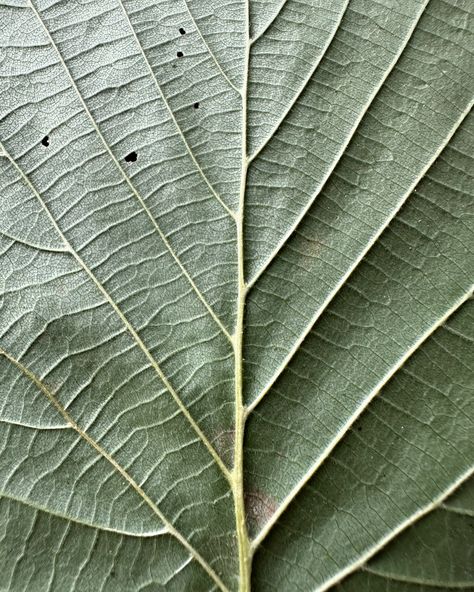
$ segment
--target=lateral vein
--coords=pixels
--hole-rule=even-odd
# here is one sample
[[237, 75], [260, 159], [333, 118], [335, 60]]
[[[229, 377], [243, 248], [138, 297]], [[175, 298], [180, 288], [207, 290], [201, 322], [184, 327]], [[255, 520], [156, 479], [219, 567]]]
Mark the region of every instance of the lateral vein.
[[276, 123], [269, 135], [260, 146], [248, 159], [249, 164], [257, 157], [271, 140], [280, 127], [283, 122], [288, 115], [298, 99], [304, 91], [309, 82], [326, 54], [339, 28], [341, 22], [347, 9], [350, 0], [345, 0], [340, 14], [328, 39], [327, 40], [320, 56], [302, 82], [302, 83], [287, 108]]
[[170, 117], [174, 124], [193, 163], [201, 176], [213, 195], [230, 216], [235, 220], [236, 214], [226, 204], [214, 188], [205, 174], [198, 162], [173, 112], [149, 61], [144, 49], [132, 24], [129, 16], [126, 10], [122, 0], [117, 0], [128, 23], [133, 36], [156, 88], [167, 110]]
[[278, 508], [264, 526], [252, 543], [252, 550], [255, 551], [290, 505], [305, 486], [312, 478], [329, 457], [335, 448], [347, 434], [350, 428], [387, 383], [428, 338], [450, 318], [466, 301], [472, 297], [474, 286], [472, 286], [460, 299], [427, 329], [397, 361], [367, 395], [356, 410], [344, 423], [320, 455], [301, 478], [284, 499]]
[[161, 228], [139, 192], [113, 153], [85, 101], [57, 45], [38, 11], [30, 0], [30, 6], [44, 30], [50, 42], [58, 57], [63, 68], [69, 79], [73, 89], [74, 89], [84, 110], [91, 122], [101, 142], [129, 188], [145, 212], [150, 221], [163, 242], [166, 248], [193, 289], [197, 296], [227, 339], [231, 343], [231, 337], [229, 333], [201, 292], [175, 252]]
[[474, 510], [470, 510], [465, 508], [461, 508], [450, 504], [440, 504], [439, 508], [445, 511], [452, 512], [450, 513], [458, 514], [463, 516], [470, 517], [474, 518]]
[[[167, 527], [165, 527], [141, 534], [137, 534], [123, 530], [96, 524], [92, 522], [85, 522], [62, 513], [53, 511], [48, 508], [31, 501], [13, 495], [4, 491], [0, 491], [0, 498], [4, 498], [24, 505], [36, 511], [43, 512], [49, 515], [86, 527], [102, 531], [139, 539], [144, 538], [151, 538], [156, 536], [160, 536], [169, 532]], [[2, 349], [0, 347], [0, 355], [7, 357]], [[68, 425], [68, 429], [73, 429], [69, 423]]]
[[281, 0], [281, 3], [274, 14], [271, 18], [263, 28], [255, 37], [250, 40], [250, 47], [263, 36], [275, 21], [281, 13], [285, 5], [287, 4], [288, 0]]
[[367, 113], [371, 105], [401, 56], [407, 46], [416, 27], [426, 7], [430, 0], [425, 0], [418, 14], [408, 32], [404, 40], [386, 71], [378, 86], [372, 92], [344, 142], [342, 144], [331, 166], [324, 176], [304, 209], [303, 209], [262, 266], [248, 282], [249, 289], [253, 286], [275, 258], [310, 209], [317, 197], [321, 192], [345, 153], [347, 147], [354, 136], [362, 120]]
[[406, 576], [380, 571], [371, 567], [366, 565], [361, 567], [360, 570], [377, 576], [382, 578], [391, 580], [395, 582], [400, 582], [437, 588], [441, 588], [444, 590], [449, 589], [464, 589], [469, 588], [470, 590], [474, 582], [437, 582], [434, 580], [430, 580], [419, 578]]
[[174, 399], [180, 410], [203, 443], [217, 464], [228, 481], [231, 482], [230, 472], [229, 471], [216, 451], [191, 415], [179, 396], [163, 372], [160, 366], [117, 304], [115, 302], [105, 288], [69, 242], [57, 223], [49, 209], [36, 188], [18, 164], [6, 150], [3, 145], [4, 155], [8, 158], [26, 184], [37, 198], [39, 202], [51, 221], [56, 231], [63, 241], [68, 251], [74, 258], [79, 265], [93, 282], [120, 319], [125, 327], [137, 344], [147, 358], [150, 364]]
[[46, 396], [49, 401], [63, 418], [79, 435], [83, 439], [101, 456], [107, 460], [113, 467], [127, 482], [147, 504], [158, 517], [166, 527], [168, 533], [175, 537], [189, 552], [196, 560], [223, 592], [228, 592], [227, 588], [219, 577], [200, 554], [189, 542], [167, 519], [158, 507], [126, 470], [97, 442], [84, 430], [79, 426], [53, 393], [32, 371], [11, 355], [4, 350], [0, 348], [0, 355], [2, 355], [18, 368], [26, 377], [30, 379], [41, 392]]
[[412, 183], [404, 195], [385, 221], [356, 258], [353, 263], [328, 295], [321, 305], [315, 312], [311, 319], [281, 364], [276, 370], [267, 384], [253, 401], [248, 405], [247, 412], [250, 414], [270, 390], [278, 378], [288, 365], [291, 360], [316, 323], [346, 283], [349, 278], [400, 210], [413, 191], [429, 169], [445, 148], [471, 110], [474, 100], [467, 107], [450, 131], [443, 142], [432, 156], [418, 176]]
[[381, 539], [350, 565], [343, 569], [312, 592], [325, 592], [340, 582], [349, 575], [361, 568], [372, 558], [390, 542], [406, 529], [437, 508], [441, 504], [461, 486], [474, 475], [474, 467], [471, 467], [458, 477], [455, 481], [430, 503], [421, 508], [391, 531], [392, 532]]
[[183, 0], [190, 18], [198, 34], [215, 64], [218, 69], [226, 81], [231, 87], [234, 90], [241, 96], [241, 91], [235, 86], [227, 75], [218, 61], [214, 53], [204, 37], [197, 22], [192, 13], [188, 4], [188, 0]]

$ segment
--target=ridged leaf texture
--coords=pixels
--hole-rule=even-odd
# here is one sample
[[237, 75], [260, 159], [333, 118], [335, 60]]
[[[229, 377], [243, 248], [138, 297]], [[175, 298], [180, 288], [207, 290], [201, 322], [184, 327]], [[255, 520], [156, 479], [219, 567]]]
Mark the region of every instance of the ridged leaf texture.
[[474, 3], [464, 0], [0, 0], [0, 591], [5, 592], [324, 592], [432, 592], [474, 588], [474, 322], [473, 282], [474, 274], [473, 171]]

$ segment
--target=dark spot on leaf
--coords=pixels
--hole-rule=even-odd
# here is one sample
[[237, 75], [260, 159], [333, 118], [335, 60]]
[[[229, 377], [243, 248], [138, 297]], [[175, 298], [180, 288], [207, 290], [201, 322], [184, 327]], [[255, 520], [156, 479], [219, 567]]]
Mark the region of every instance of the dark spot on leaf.
[[136, 162], [137, 158], [137, 153], [134, 151], [125, 156], [125, 161], [128, 162]]
[[360, 426], [359, 425], [357, 429], [359, 432], [362, 431], [362, 427]]
[[180, 58], [182, 58], [184, 55], [182, 51], [178, 51], [177, 53], [177, 57]]
[[41, 144], [46, 147], [48, 147], [50, 142], [49, 141], [49, 136], [46, 135], [41, 141]]
[[275, 512], [278, 506], [275, 499], [266, 494], [261, 491], [250, 491], [245, 493], [245, 501], [247, 521], [247, 525], [250, 535], [253, 536], [258, 533]]
[[186, 33], [185, 29], [181, 27], [180, 29], [179, 27], [179, 32], [181, 35], [185, 35]]
[[195, 102], [193, 105], [194, 109], [198, 109], [200, 105], [200, 103], [199, 102]]

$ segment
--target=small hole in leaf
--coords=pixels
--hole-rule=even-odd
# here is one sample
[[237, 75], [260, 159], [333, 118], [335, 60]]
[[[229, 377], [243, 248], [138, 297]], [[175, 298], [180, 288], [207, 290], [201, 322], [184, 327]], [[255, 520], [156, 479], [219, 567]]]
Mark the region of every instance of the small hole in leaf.
[[199, 102], [195, 102], [193, 105], [194, 109], [198, 109], [200, 105], [200, 103]]
[[137, 153], [134, 151], [125, 156], [125, 161], [128, 162], [135, 162], [137, 159]]
[[186, 33], [185, 29], [181, 27], [180, 29], [179, 27], [179, 32], [181, 35], [185, 35]]
[[180, 58], [182, 58], [184, 56], [183, 52], [179, 51], [177, 53], [177, 57]]
[[48, 147], [50, 142], [49, 141], [49, 136], [45, 136], [41, 141], [41, 144], [46, 147]]

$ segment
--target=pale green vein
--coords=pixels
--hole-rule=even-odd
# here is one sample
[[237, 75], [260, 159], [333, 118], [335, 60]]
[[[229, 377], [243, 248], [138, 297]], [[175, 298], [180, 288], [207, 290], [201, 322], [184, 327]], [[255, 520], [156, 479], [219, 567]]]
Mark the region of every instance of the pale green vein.
[[214, 53], [204, 37], [190, 9], [188, 4], [188, 0], [184, 0], [184, 3], [190, 18], [202, 42], [206, 48], [211, 58], [214, 62], [216, 66], [226, 81], [231, 87], [234, 90], [240, 95], [242, 94], [240, 90], [234, 85], [225, 72], [218, 61]]
[[66, 425], [44, 425], [46, 426], [36, 425], [21, 421], [6, 419], [0, 417], [0, 424], [10, 425], [40, 431], [47, 431], [68, 430], [70, 426]]
[[[86, 522], [62, 513], [54, 511], [47, 507], [36, 503], [28, 499], [24, 499], [1, 490], [0, 497], [26, 506], [32, 509], [67, 521], [85, 527], [95, 529], [99, 531], [110, 532], [115, 534], [139, 539], [144, 538], [150, 538], [169, 533], [168, 528], [164, 527], [151, 531], [138, 534], [125, 530], [114, 528], [91, 522]], [[12, 356], [8, 355], [0, 347], [0, 354], [11, 361]], [[67, 429], [74, 429], [68, 423]]]
[[230, 472], [229, 471], [216, 451], [191, 415], [179, 396], [163, 372], [161, 368], [138, 334], [114, 300], [69, 242], [57, 223], [49, 209], [38, 191], [28, 177], [17, 163], [6, 150], [3, 145], [4, 155], [8, 158], [26, 184], [37, 198], [43, 209], [46, 213], [69, 253], [73, 256], [76, 261], [92, 281], [103, 296], [113, 309], [138, 346], [147, 358], [152, 367], [174, 399], [178, 407], [193, 429], [199, 437], [215, 461], [228, 481], [231, 482]]
[[47, 386], [28, 368], [19, 361], [4, 350], [0, 348], [0, 353], [19, 369], [26, 377], [30, 379], [45, 396], [63, 418], [79, 435], [83, 439], [101, 456], [109, 462], [112, 466], [147, 504], [165, 526], [168, 533], [175, 537], [201, 566], [218, 586], [223, 592], [228, 592], [226, 587], [219, 577], [201, 555], [167, 519], [158, 507], [126, 470], [97, 442], [84, 430], [80, 427]]
[[173, 249], [166, 236], [140, 194], [123, 168], [113, 153], [87, 105], [59, 49], [37, 9], [36, 9], [31, 2], [30, 7], [41, 24], [46, 34], [51, 45], [55, 51], [62, 66], [69, 79], [72, 86], [76, 93], [81, 104], [101, 142], [131, 191], [143, 209], [175, 262], [178, 266], [181, 272], [190, 284], [197, 296], [227, 339], [231, 342], [231, 336], [223, 324], [205, 298]]
[[[7, 239], [35, 250], [53, 253], [68, 253], [64, 248], [58, 248], [46, 246], [39, 245], [35, 243], [16, 237], [8, 233], [3, 230], [0, 230], [0, 234], [7, 238]], [[0, 157], [5, 155], [2, 151]]]
[[444, 582], [407, 576], [380, 571], [369, 566], [364, 566], [360, 568], [360, 570], [375, 575], [379, 577], [391, 580], [395, 582], [401, 582], [416, 585], [438, 588], [442, 588], [445, 592], [450, 589], [471, 589], [474, 584], [474, 581], [468, 582]]
[[118, 2], [128, 23], [133, 36], [148, 70], [158, 92], [166, 108], [168, 113], [176, 128], [190, 157], [199, 173], [214, 196], [231, 217], [235, 220], [236, 214], [228, 207], [214, 188], [208, 179], [197, 160], [173, 112], [149, 61], [144, 49], [131, 22], [122, 0], [118, 0]]
[[425, 165], [393, 210], [369, 241], [364, 248], [355, 259], [352, 264], [327, 296], [323, 303], [316, 311], [282, 362], [266, 385], [248, 407], [246, 412], [251, 413], [254, 409], [263, 399], [275, 383], [278, 378], [285, 369], [304, 341], [320, 317], [326, 310], [350, 277], [367, 254], [376, 243], [384, 231], [423, 178], [429, 169], [445, 148], [471, 110], [472, 106], [474, 102], [471, 102], [451, 129], [436, 151]]
[[257, 157], [268, 144], [274, 136], [307, 86], [327, 52], [335, 36], [339, 29], [340, 24], [346, 12], [350, 0], [345, 0], [338, 18], [321, 52], [320, 56], [303, 80], [290, 103], [272, 129], [268, 136], [260, 146], [248, 159], [249, 164]]
[[337, 445], [341, 442], [357, 419], [361, 416], [370, 403], [380, 392], [383, 388], [427, 339], [451, 317], [473, 294], [474, 285], [460, 298], [439, 318], [430, 326], [419, 337], [392, 366], [375, 386], [365, 397], [361, 403], [343, 424], [323, 451], [284, 499], [256, 537], [251, 545], [254, 552], [265, 538], [296, 497], [313, 477], [329, 457]]
[[275, 21], [281, 13], [285, 5], [287, 4], [288, 0], [282, 0], [280, 5], [277, 9], [272, 17], [262, 29], [255, 37], [251, 39], [250, 44], [251, 46], [259, 39], [263, 36]]
[[[164, 580], [162, 585], [166, 588], [167, 585], [180, 573], [187, 567], [192, 560], [192, 557], [190, 557], [184, 561], [169, 577]], [[140, 590], [144, 588], [142, 588], [138, 591], [140, 592]]]
[[443, 510], [468, 517], [470, 517], [474, 518], [474, 510], [469, 510], [465, 508], [461, 508], [450, 504], [451, 503], [443, 503], [445, 504], [440, 504], [439, 508]]
[[474, 467], [472, 467], [461, 475], [447, 488], [431, 502], [418, 510], [411, 516], [401, 523], [389, 533], [362, 554], [357, 560], [340, 571], [316, 589], [314, 592], [325, 592], [337, 584], [349, 575], [360, 569], [382, 549], [402, 532], [435, 509], [447, 498], [454, 493], [456, 489], [464, 483], [474, 475]]
[[374, 100], [398, 62], [409, 42], [413, 34], [424, 11], [430, 0], [425, 0], [406, 35], [383, 76], [368, 98], [363, 108], [359, 114], [345, 140], [341, 145], [330, 167], [313, 193], [306, 206], [300, 213], [289, 228], [265, 262], [248, 282], [249, 287], [252, 287], [276, 257], [312, 206], [317, 197], [321, 192], [345, 153], [347, 147], [354, 136], [360, 124], [367, 113]]
[[250, 52], [250, 11], [249, 0], [245, 0], [246, 38], [245, 64], [243, 78], [242, 101], [242, 125], [241, 172], [237, 226], [238, 289], [237, 302], [237, 314], [234, 344], [235, 368], [235, 429], [233, 485], [234, 504], [236, 520], [236, 529], [239, 557], [239, 592], [251, 592], [251, 572], [252, 560], [250, 544], [247, 527], [244, 488], [244, 442], [246, 415], [243, 394], [243, 383], [244, 379], [243, 356], [244, 313], [247, 290], [245, 283], [244, 221], [244, 210], [248, 171], [247, 148], [247, 127], [248, 87]]

